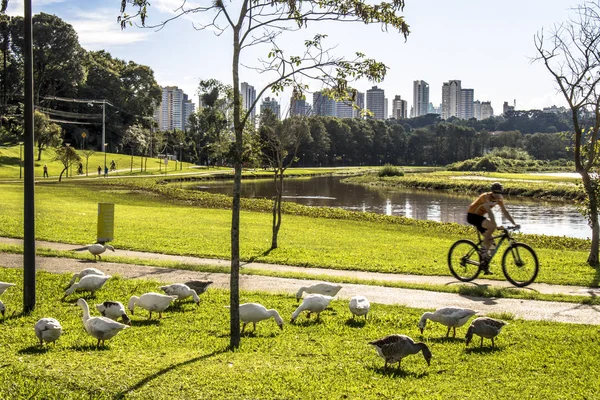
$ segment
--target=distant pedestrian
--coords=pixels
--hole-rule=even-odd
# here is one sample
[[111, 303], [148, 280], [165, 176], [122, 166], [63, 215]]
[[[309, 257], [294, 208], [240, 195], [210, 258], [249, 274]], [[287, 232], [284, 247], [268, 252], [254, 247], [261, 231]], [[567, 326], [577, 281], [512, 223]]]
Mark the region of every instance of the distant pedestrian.
[[43, 176], [44, 178], [48, 178], [49, 177], [48, 173], [48, 169], [46, 163], [43, 167]]
[[105, 177], [107, 177], [109, 172], [108, 166], [105, 166], [104, 173]]
[[101, 174], [102, 170], [101, 166], [98, 166], [97, 170], [99, 177]]
[[112, 160], [110, 164], [110, 169], [111, 171], [115, 171], [116, 169], [116, 164], [114, 160]]
[[81, 175], [83, 174], [83, 167], [82, 163], [79, 163], [78, 168], [78, 174]]

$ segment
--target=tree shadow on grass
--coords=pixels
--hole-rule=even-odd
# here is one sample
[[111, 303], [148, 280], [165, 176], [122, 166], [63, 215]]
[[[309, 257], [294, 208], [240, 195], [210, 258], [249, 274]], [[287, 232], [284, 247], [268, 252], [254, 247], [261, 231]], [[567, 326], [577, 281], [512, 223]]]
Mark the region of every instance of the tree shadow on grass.
[[465, 353], [468, 354], [474, 353], [475, 354], [489, 354], [500, 351], [503, 351], [503, 348], [498, 346], [492, 347], [490, 343], [488, 346], [480, 347], [479, 346], [475, 347], [466, 347], [465, 349]]
[[297, 320], [294, 322], [290, 322], [291, 326], [292, 325], [303, 327], [312, 326], [319, 324], [323, 324], [325, 323], [323, 319], [324, 318], [314, 319], [310, 319], [306, 318], [308, 319]]
[[20, 159], [17, 157], [0, 156], [0, 165], [14, 165], [18, 166], [20, 163]]
[[136, 390], [140, 389], [150, 382], [154, 380], [159, 378], [167, 373], [190, 364], [208, 359], [212, 357], [226, 352], [229, 348], [224, 348], [219, 350], [216, 350], [211, 353], [203, 355], [178, 363], [162, 369], [144, 378], [137, 383], [133, 385], [121, 392], [116, 394], [114, 397], [116, 399], [122, 399], [128, 396], [132, 392]]
[[259, 257], [263, 257], [268, 256], [272, 250], [274, 249], [270, 248], [269, 249], [260, 254], [250, 257], [247, 262], [243, 263], [239, 263], [242, 268], [245, 264], [249, 264], [255, 262], [255, 260]]
[[19, 312], [13, 311], [11, 314], [4, 317], [1, 317], [0, 315], [0, 324], [4, 324], [5, 322], [5, 321], [13, 319], [22, 318], [20, 317], [24, 316], [29, 315], [23, 312]]

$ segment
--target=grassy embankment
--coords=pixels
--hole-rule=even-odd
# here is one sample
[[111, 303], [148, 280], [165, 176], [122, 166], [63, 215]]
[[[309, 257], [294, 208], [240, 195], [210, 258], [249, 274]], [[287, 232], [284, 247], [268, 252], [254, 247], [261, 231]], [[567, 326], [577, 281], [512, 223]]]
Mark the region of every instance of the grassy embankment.
[[[428, 275], [449, 275], [446, 260], [447, 250], [454, 241], [462, 237], [473, 237], [473, 231], [467, 227], [365, 213], [353, 213], [338, 209], [313, 208], [287, 203], [280, 239], [280, 248], [270, 252], [270, 201], [243, 199], [241, 239], [242, 259], [303, 266]], [[37, 185], [37, 239], [79, 244], [95, 240], [97, 202], [114, 202], [116, 206], [115, 246], [125, 249], [228, 259], [230, 252], [230, 199], [225, 196], [186, 191], [164, 185], [151, 184], [151, 180], [137, 180], [129, 182], [115, 180], [100, 185], [96, 182], [85, 184]], [[530, 235], [523, 235], [522, 240], [535, 248], [541, 261], [541, 269], [537, 282], [597, 286], [599, 278], [597, 271], [586, 265], [588, 241], [575, 239]], [[18, 185], [4, 184], [0, 201], [0, 236], [22, 237], [22, 191]], [[501, 280], [500, 267], [497, 263], [493, 268], [497, 273], [494, 277]]]
[[[600, 396], [597, 380], [600, 370], [595, 357], [600, 351], [598, 326], [574, 326], [568, 324], [512, 320], [510, 315], [495, 316], [509, 321], [492, 348], [488, 339], [479, 350], [479, 337], [466, 349], [464, 342], [465, 327], [458, 329], [457, 339], [444, 339], [446, 328], [430, 321], [423, 335], [418, 332], [417, 322], [423, 310], [373, 304], [368, 323], [351, 320], [346, 301], [335, 301], [321, 316], [320, 323], [300, 317], [296, 324], [288, 324], [296, 303], [292, 296], [241, 292], [241, 302], [258, 302], [279, 311], [286, 323], [282, 332], [272, 320], [259, 323], [255, 333], [249, 332], [243, 336], [240, 351], [227, 352], [229, 323], [227, 291], [211, 289], [203, 296], [199, 307], [188, 301], [167, 310], [162, 320], [147, 320], [147, 311], [136, 309], [132, 326], [108, 341], [105, 347], [95, 348], [96, 341], [83, 330], [80, 307], [74, 305], [78, 295], [72, 295], [60, 301], [69, 276], [39, 272], [38, 301], [36, 308], [30, 315], [20, 315], [22, 271], [0, 268], [0, 280], [18, 283], [1, 296], [8, 308], [7, 318], [0, 321], [0, 342], [4, 348], [0, 373], [0, 398], [95, 399], [130, 398], [259, 398], [264, 399], [349, 398], [374, 399], [384, 398], [457, 399], [485, 397], [501, 399], [530, 398], [536, 399], [595, 398]], [[402, 333], [425, 342], [433, 354], [431, 366], [427, 366], [421, 355], [410, 356], [402, 362], [402, 369], [383, 370], [383, 361], [366, 342], [393, 333]], [[96, 299], [88, 298], [94, 316], [93, 304], [109, 299], [127, 303], [129, 296], [157, 290], [159, 282], [113, 278], [97, 293]], [[56, 317], [63, 325], [63, 334], [56, 344], [40, 348], [32, 326], [41, 317]]]

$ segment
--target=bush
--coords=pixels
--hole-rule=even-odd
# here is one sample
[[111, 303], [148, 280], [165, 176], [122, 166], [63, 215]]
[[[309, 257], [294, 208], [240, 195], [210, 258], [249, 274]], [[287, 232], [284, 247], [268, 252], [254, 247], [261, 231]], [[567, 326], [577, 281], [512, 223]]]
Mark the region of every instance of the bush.
[[379, 177], [392, 176], [404, 176], [404, 172], [399, 168], [390, 164], [386, 164], [379, 170], [378, 175]]

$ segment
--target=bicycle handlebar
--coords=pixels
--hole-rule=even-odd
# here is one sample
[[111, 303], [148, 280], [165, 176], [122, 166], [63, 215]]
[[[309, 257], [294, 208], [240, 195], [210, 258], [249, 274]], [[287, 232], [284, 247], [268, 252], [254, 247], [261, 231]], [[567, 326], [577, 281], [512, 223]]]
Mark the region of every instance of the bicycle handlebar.
[[516, 225], [514, 226], [510, 226], [504, 227], [502, 226], [497, 229], [503, 230], [510, 231], [516, 231], [520, 230], [521, 226], [520, 225]]

